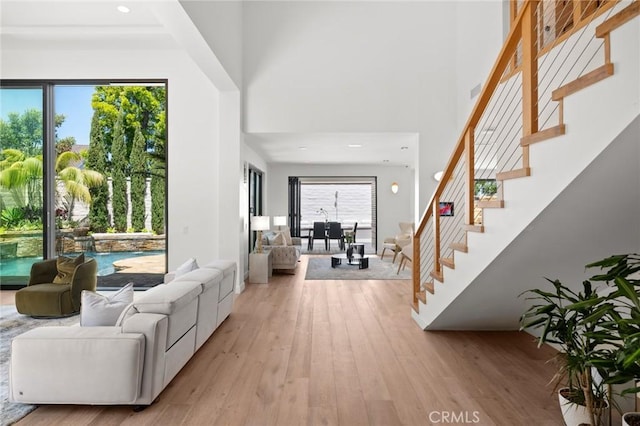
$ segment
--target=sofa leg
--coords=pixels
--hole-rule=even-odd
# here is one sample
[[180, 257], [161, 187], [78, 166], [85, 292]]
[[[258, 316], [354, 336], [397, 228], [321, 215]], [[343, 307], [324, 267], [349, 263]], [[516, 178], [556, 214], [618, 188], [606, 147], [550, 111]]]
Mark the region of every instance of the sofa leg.
[[138, 405], [133, 407], [133, 411], [137, 413], [137, 412], [141, 412], [143, 411], [150, 406], [150, 404], [148, 405]]

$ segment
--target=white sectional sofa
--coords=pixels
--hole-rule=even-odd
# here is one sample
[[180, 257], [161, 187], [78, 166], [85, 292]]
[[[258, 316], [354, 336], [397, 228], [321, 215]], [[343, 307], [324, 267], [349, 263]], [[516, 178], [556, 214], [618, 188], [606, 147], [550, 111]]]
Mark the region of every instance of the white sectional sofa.
[[116, 326], [84, 327], [41, 327], [13, 338], [10, 366], [10, 399], [15, 402], [42, 404], [149, 405], [156, 398], [231, 312], [234, 294], [233, 290], [237, 268], [233, 261], [215, 261], [164, 284], [159, 285], [141, 294], [121, 315]]

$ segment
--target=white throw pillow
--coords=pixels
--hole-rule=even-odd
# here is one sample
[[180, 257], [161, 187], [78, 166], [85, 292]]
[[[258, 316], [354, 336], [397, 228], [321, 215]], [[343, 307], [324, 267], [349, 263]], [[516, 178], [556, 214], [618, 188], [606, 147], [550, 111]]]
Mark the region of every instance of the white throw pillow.
[[175, 272], [175, 276], [174, 279], [179, 277], [193, 270], [199, 269], [198, 268], [197, 262], [195, 258], [190, 258], [177, 268]]
[[81, 294], [81, 302], [80, 325], [85, 327], [96, 326], [114, 326], [123, 310], [133, 301], [133, 283], [129, 283], [115, 293], [109, 296], [105, 296], [94, 292], [84, 290]]
[[285, 237], [284, 237], [283, 233], [278, 233], [271, 243], [272, 246], [286, 246], [287, 244]]
[[281, 233], [282, 233], [285, 239], [287, 247], [293, 245], [290, 229], [289, 227], [284, 227], [284, 228]]

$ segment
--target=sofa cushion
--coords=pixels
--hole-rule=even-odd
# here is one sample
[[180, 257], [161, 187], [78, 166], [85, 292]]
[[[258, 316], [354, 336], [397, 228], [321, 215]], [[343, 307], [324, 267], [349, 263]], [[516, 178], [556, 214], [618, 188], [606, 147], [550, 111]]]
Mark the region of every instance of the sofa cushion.
[[203, 266], [203, 268], [217, 269], [223, 272], [224, 277], [231, 275], [235, 275], [237, 267], [236, 263], [232, 261], [228, 260], [215, 260], [210, 262]]
[[216, 285], [219, 285], [223, 278], [223, 272], [219, 270], [215, 269], [206, 268], [202, 268], [190, 272], [171, 282], [170, 285], [181, 285], [183, 281], [196, 281], [202, 283], [203, 292]]
[[113, 294], [109, 296], [102, 295], [95, 292], [84, 290], [81, 295], [80, 326], [89, 326], [114, 326], [122, 312], [133, 300], [134, 291], [133, 288], [133, 283], [129, 283]]
[[56, 261], [56, 265], [58, 273], [53, 279], [53, 283], [60, 284], [70, 284], [76, 267], [84, 263], [84, 254], [80, 254], [79, 256], [73, 257], [59, 256]]
[[294, 245], [290, 230], [290, 229], [287, 225], [285, 228], [284, 226], [281, 232], [285, 239], [286, 243], [287, 247], [288, 246]]
[[198, 296], [202, 291], [202, 283], [195, 281], [191, 281], [181, 280], [179, 285], [160, 284], [148, 290], [136, 300], [133, 301], [133, 306], [138, 312], [147, 313], [156, 313], [170, 315], [174, 312], [185, 306]]

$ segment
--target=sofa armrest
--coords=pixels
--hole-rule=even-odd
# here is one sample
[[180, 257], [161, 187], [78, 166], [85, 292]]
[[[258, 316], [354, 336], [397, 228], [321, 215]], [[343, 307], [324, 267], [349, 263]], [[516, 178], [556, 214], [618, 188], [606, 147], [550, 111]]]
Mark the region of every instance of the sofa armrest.
[[272, 254], [272, 260], [273, 264], [295, 264], [300, 256], [300, 248], [295, 246], [269, 246]]
[[145, 336], [141, 333], [123, 333], [120, 327], [40, 327], [13, 338], [10, 365], [10, 399], [15, 402], [41, 404], [134, 404], [139, 396], [143, 373], [145, 349]]
[[124, 321], [122, 328], [123, 332], [128, 333], [139, 333], [143, 334], [146, 340], [146, 350], [144, 356], [144, 360], [145, 372], [142, 378], [140, 395], [136, 403], [139, 404], [151, 404], [160, 392], [164, 389], [165, 357], [165, 350], [167, 345], [168, 331], [168, 319], [166, 315], [151, 313], [137, 313]]
[[302, 244], [301, 237], [292, 237], [292, 245], [295, 246], [301, 246]]

